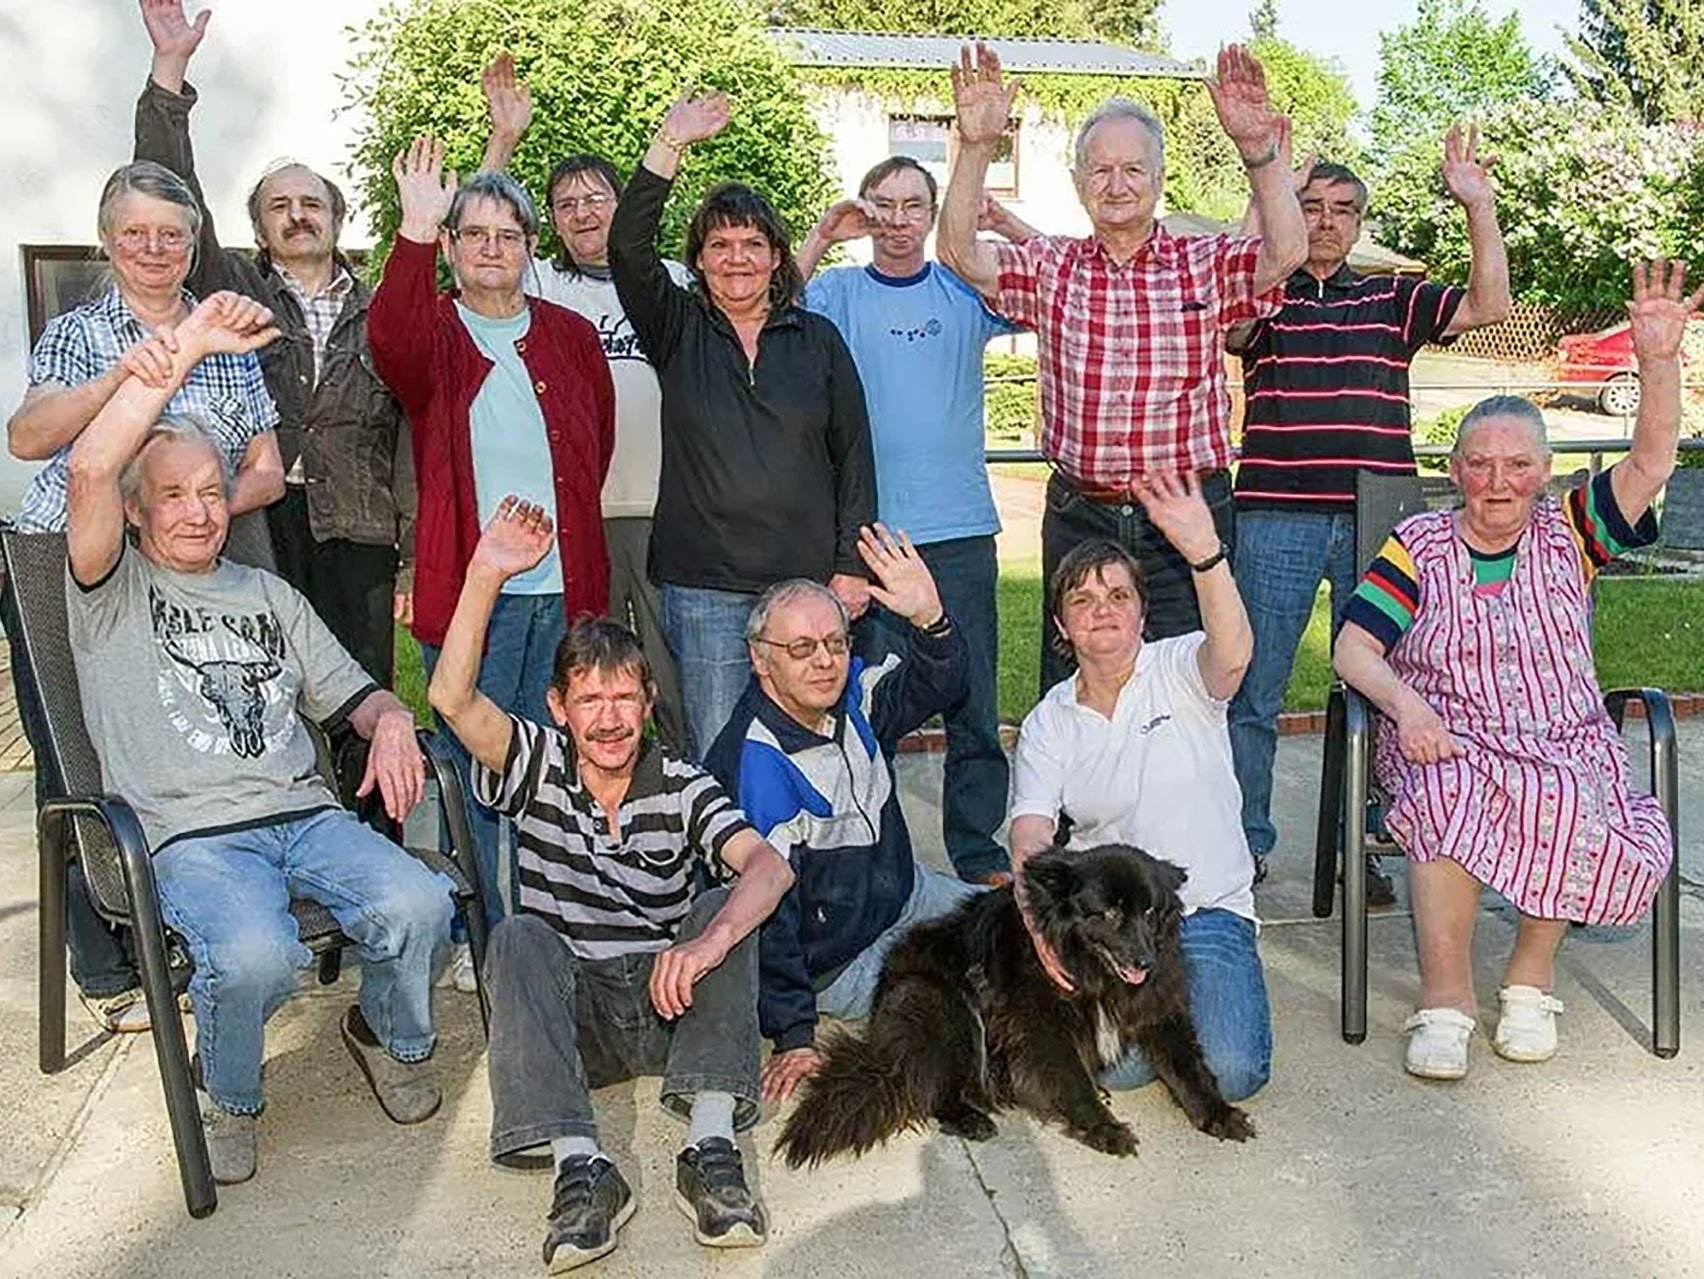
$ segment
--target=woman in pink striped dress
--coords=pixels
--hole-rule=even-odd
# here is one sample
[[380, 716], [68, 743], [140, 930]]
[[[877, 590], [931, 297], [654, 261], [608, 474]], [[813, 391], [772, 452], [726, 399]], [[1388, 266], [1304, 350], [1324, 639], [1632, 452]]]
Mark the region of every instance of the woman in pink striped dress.
[[1656, 539], [1651, 505], [1673, 470], [1680, 419], [1680, 343], [1686, 319], [1704, 295], [1683, 293], [1684, 267], [1660, 262], [1635, 268], [1630, 318], [1643, 396], [1627, 457], [1557, 501], [1543, 495], [1552, 470], [1542, 414], [1527, 400], [1503, 395], [1476, 404], [1461, 424], [1449, 468], [1464, 501], [1460, 509], [1417, 515], [1399, 525], [1355, 592], [1333, 654], [1336, 670], [1381, 710], [1395, 729], [1379, 736], [1374, 765], [1391, 802], [1386, 825], [1408, 856], [1422, 984], [1419, 1010], [1407, 1021], [1406, 1069], [1424, 1078], [1455, 1079], [1465, 1074], [1476, 1012], [1469, 951], [1482, 886], [1490, 886], [1518, 908], [1521, 923], [1504, 975], [1494, 1049], [1512, 1061], [1543, 1061], [1555, 1054], [1560, 1003], [1552, 996], [1553, 958], [1569, 922], [1631, 924], [1644, 914], [1673, 859], [1673, 837], [1655, 800], [1630, 792], [1628, 756], [1603, 706], [1592, 659], [1589, 585], [1595, 570], [1623, 552]]

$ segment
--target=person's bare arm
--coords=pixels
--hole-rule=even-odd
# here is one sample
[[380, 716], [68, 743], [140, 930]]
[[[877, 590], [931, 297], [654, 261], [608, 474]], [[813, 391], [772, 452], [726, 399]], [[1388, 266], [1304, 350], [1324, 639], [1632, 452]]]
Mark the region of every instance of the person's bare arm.
[[984, 192], [978, 222], [978, 230], [997, 235], [1013, 244], [1021, 244], [1038, 237], [1041, 232], [1014, 213], [996, 198]]
[[1512, 307], [1508, 259], [1505, 243], [1496, 217], [1495, 188], [1489, 174], [1490, 162], [1479, 158], [1477, 125], [1470, 126], [1465, 134], [1458, 123], [1446, 134], [1442, 174], [1451, 197], [1464, 208], [1470, 248], [1470, 270], [1466, 293], [1443, 333], [1447, 337], [1507, 319]]
[[491, 614], [504, 584], [511, 578], [536, 566], [548, 553], [556, 538], [552, 521], [542, 507], [509, 495], [503, 499], [473, 552], [428, 690], [429, 703], [441, 714], [469, 753], [488, 769], [499, 773], [507, 766], [514, 726], [508, 715], [476, 687]]
[[[1208, 694], [1219, 700], [1229, 699], [1239, 687], [1252, 655], [1252, 630], [1226, 554], [1212, 568], [1192, 574], [1206, 638], [1197, 653], [1198, 670]], [[1151, 523], [1161, 530], [1176, 551], [1191, 565], [1204, 563], [1223, 549], [1221, 540], [1194, 473], [1178, 477], [1160, 474], [1145, 475], [1138, 483], [1137, 494]]]
[[937, 251], [943, 264], [990, 301], [998, 294], [999, 262], [993, 246], [978, 240], [977, 232], [987, 171], [1008, 125], [1011, 107], [1020, 86], [1003, 78], [998, 54], [979, 41], [974, 48], [962, 47], [959, 61], [951, 70], [959, 144], [941, 206], [937, 231]]
[[1265, 293], [1284, 281], [1307, 257], [1307, 235], [1288, 166], [1280, 163], [1278, 118], [1270, 103], [1262, 67], [1257, 59], [1241, 46], [1232, 45], [1220, 50], [1215, 77], [1206, 84], [1222, 128], [1232, 141], [1249, 172], [1253, 208], [1263, 232], [1254, 278], [1255, 293]]
[[739, 876], [722, 907], [699, 935], [670, 947], [656, 956], [649, 986], [652, 1004], [665, 1019], [674, 1019], [692, 1005], [692, 986], [707, 973], [714, 970], [741, 941], [769, 917], [794, 881], [794, 874], [785, 859], [755, 831], [746, 830], [730, 837], [721, 849], [721, 860]]
[[495, 172], [506, 170], [520, 141], [530, 124], [532, 113], [530, 86], [516, 79], [514, 62], [510, 53], [502, 52], [486, 67], [482, 76], [482, 87], [492, 125], [479, 170]]
[[1399, 747], [1406, 758], [1415, 763], [1432, 763], [1464, 753], [1460, 743], [1449, 733], [1438, 713], [1398, 676], [1387, 660], [1381, 640], [1350, 620], [1343, 625], [1333, 648], [1333, 665], [1338, 675], [1387, 715], [1397, 727]]
[[1612, 468], [1610, 480], [1619, 509], [1630, 525], [1638, 522], [1665, 486], [1676, 464], [1678, 439], [1681, 423], [1681, 343], [1688, 318], [1704, 298], [1704, 285], [1689, 295], [1684, 292], [1685, 265], [1677, 262], [1657, 261], [1638, 264], [1633, 269], [1633, 298], [1628, 307], [1641, 393], [1629, 454]]
[[285, 474], [275, 432], [268, 430], [250, 440], [234, 479], [233, 493], [229, 505], [232, 516], [266, 507], [281, 498], [285, 491]]
[[19, 407], [8, 420], [8, 449], [14, 457], [26, 461], [46, 460], [79, 435], [129, 378], [136, 375], [133, 367], [125, 360], [92, 379], [69, 387], [47, 382], [29, 389]]
[[848, 198], [832, 205], [806, 235], [795, 254], [795, 262], [802, 280], [809, 280], [826, 254], [835, 244], [847, 242], [870, 235], [877, 221], [876, 209], [863, 198]]

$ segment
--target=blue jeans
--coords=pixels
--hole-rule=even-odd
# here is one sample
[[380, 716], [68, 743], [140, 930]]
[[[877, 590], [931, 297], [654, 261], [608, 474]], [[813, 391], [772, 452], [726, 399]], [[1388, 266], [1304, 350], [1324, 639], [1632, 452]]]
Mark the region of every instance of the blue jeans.
[[1330, 581], [1333, 638], [1357, 581], [1353, 512], [1292, 512], [1258, 509], [1237, 512], [1238, 537], [1234, 562], [1235, 578], [1252, 626], [1254, 643], [1251, 663], [1228, 711], [1228, 726], [1236, 775], [1242, 794], [1242, 822], [1252, 855], [1265, 858], [1277, 844], [1277, 831], [1270, 814], [1277, 725], [1299, 642], [1310, 618], [1321, 579]]
[[676, 663], [684, 716], [687, 754], [693, 761], [702, 760], [729, 719], [752, 674], [744, 626], [758, 597], [752, 594], [664, 583], [660, 586], [662, 631]]
[[868, 1016], [887, 953], [912, 926], [948, 914], [963, 902], [985, 889], [936, 872], [920, 864], [915, 865], [913, 889], [898, 918], [842, 969], [832, 982], [817, 994], [817, 1013], [845, 1020], [861, 1019]]
[[[1255, 1094], [1270, 1078], [1272, 1041], [1270, 1013], [1254, 922], [1225, 909], [1199, 910], [1183, 919], [1180, 940], [1193, 1021], [1206, 1060], [1226, 1100], [1237, 1101]], [[1139, 1048], [1102, 1076], [1103, 1085], [1111, 1089], [1133, 1089], [1151, 1082], [1156, 1076]]]
[[[917, 548], [935, 580], [943, 605], [968, 647], [967, 693], [963, 702], [943, 716], [947, 742], [941, 827], [948, 857], [960, 878], [973, 881], [1010, 866], [1007, 851], [995, 838], [1004, 820], [1009, 780], [1009, 765], [998, 731], [998, 683], [997, 555], [993, 535], [934, 542]], [[876, 605], [860, 626], [859, 652], [874, 663], [893, 651], [905, 656], [910, 646], [911, 625]]]
[[[493, 610], [476, 683], [477, 689], [503, 710], [540, 724], [552, 723], [544, 696], [554, 675], [555, 652], [567, 628], [561, 594], [501, 594]], [[505, 916], [499, 856], [500, 820], [496, 811], [474, 800], [471, 785], [471, 756], [441, 716], [434, 716], [455, 760], [468, 801], [467, 808], [478, 855], [482, 898], [488, 924], [492, 928]], [[430, 680], [442, 650], [435, 645], [421, 645], [426, 678]], [[519, 898], [515, 869], [511, 862], [509, 878], [509, 900]]]
[[448, 939], [452, 882], [413, 858], [344, 810], [329, 809], [280, 824], [177, 840], [155, 855], [154, 866], [164, 921], [185, 940], [195, 965], [189, 989], [196, 1022], [196, 1043], [205, 1089], [220, 1107], [234, 1113], [258, 1113], [262, 1107], [263, 1022], [297, 989], [297, 973], [313, 959], [287, 906], [294, 895], [326, 905], [356, 947], [363, 966], [359, 1004], [368, 1025], [394, 1058], [408, 1062], [426, 1059], [435, 1046], [430, 997], [432, 953]]

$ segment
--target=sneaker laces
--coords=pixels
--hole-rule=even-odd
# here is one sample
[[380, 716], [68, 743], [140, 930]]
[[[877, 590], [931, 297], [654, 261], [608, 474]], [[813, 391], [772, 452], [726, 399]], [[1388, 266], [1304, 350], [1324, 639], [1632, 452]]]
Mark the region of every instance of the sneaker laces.
[[581, 1154], [563, 1161], [556, 1178], [550, 1216], [555, 1218], [571, 1208], [577, 1209], [589, 1207], [593, 1203], [597, 1172], [596, 1163], [602, 1162]]
[[724, 1138], [709, 1138], [696, 1145], [698, 1174], [707, 1189], [716, 1190], [735, 1188], [744, 1190], [743, 1163], [740, 1153], [735, 1145]]

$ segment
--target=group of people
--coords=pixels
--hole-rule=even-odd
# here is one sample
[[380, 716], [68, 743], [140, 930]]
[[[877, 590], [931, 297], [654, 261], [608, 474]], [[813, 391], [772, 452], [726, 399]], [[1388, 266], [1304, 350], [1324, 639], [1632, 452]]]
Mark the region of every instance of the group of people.
[[[1412, 472], [1407, 369], [1419, 347], [1502, 318], [1510, 293], [1492, 186], [1470, 130], [1444, 139], [1443, 181], [1465, 211], [1474, 258], [1465, 290], [1349, 269], [1368, 192], [1346, 167], [1294, 161], [1255, 58], [1229, 47], [1207, 89], [1251, 180], [1243, 235], [1174, 236], [1156, 220], [1165, 173], [1161, 122], [1138, 103], [1113, 98], [1080, 124], [1072, 169], [1091, 235], [1039, 235], [982, 191], [1017, 89], [980, 44], [952, 69], [959, 141], [947, 189], [907, 156], [884, 159], [797, 246], [763, 194], [737, 182], [712, 188], [692, 214], [680, 263], [660, 256], [657, 229], [682, 157], [726, 126], [733, 104], [714, 92], [676, 101], [627, 180], [611, 156], [567, 156], [542, 192], [560, 249], [539, 258], [539, 207], [506, 169], [532, 113], [507, 56], [485, 72], [493, 130], [480, 171], [459, 182], [428, 137], [394, 159], [402, 224], [372, 292], [336, 249], [346, 205], [335, 184], [296, 162], [269, 167], [248, 200], [257, 256], [221, 245], [192, 163], [188, 65], [208, 26], [173, 0], [139, 0], [154, 59], [136, 114], [136, 158], [108, 181], [97, 220], [115, 280], [101, 296], [49, 323], [7, 434], [14, 454], [44, 460], [16, 527], [67, 538], [67, 599], [86, 717], [108, 787], [132, 800], [151, 839], [164, 919], [188, 944], [205, 1133], [218, 1181], [253, 1175], [265, 1024], [309, 960], [286, 907], [291, 894], [323, 900], [360, 951], [363, 981], [341, 1035], [388, 1116], [412, 1124], [435, 1112], [433, 979], [474, 987], [446, 881], [345, 809], [315, 771], [310, 719], [362, 765], [359, 792], [400, 822], [424, 787], [411, 713], [391, 694], [393, 623], [408, 623], [424, 651], [431, 703], [468, 772], [486, 917], [493, 1160], [549, 1149], [555, 1173], [543, 1259], [563, 1271], [610, 1252], [635, 1198], [599, 1139], [590, 1088], [660, 1073], [662, 1107], [687, 1123], [675, 1196], [706, 1246], [761, 1244], [768, 1216], [747, 1183], [736, 1135], [816, 1073], [819, 1020], [867, 1013], [887, 950], [906, 929], [1022, 872], [1025, 858], [1056, 845], [1134, 844], [1185, 869], [1182, 946], [1199, 1039], [1226, 1098], [1247, 1098], [1269, 1079], [1272, 1041], [1253, 890], [1278, 839], [1269, 814], [1276, 712], [1318, 585], [1331, 582], [1338, 670], [1390, 718], [1377, 750], [1391, 831], [1409, 854], [1422, 983], [1406, 1067], [1432, 1079], [1461, 1076], [1476, 1023], [1468, 953], [1480, 884], [1506, 894], [1522, 915], [1493, 1044], [1511, 1060], [1545, 1060], [1557, 1047], [1551, 961], [1568, 921], [1629, 921], [1645, 911], [1673, 851], [1655, 803], [1634, 795], [1591, 670], [1588, 585], [1596, 568], [1655, 535], [1651, 506], [1675, 461], [1686, 292], [1678, 265], [1639, 268], [1630, 307], [1643, 396], [1628, 458], [1555, 501], [1542, 415], [1528, 401], [1497, 396], [1466, 415], [1450, 463], [1463, 506], [1405, 521], [1364, 576], [1353, 559], [1355, 474]], [[983, 461], [982, 349], [1019, 328], [1035, 332], [1046, 456], [1042, 694], [1008, 763], [996, 729], [996, 514]], [[73, 975], [90, 1008], [115, 1031], [147, 1025], [124, 935], [99, 919], [75, 873], [68, 904]], [[954, 876], [917, 863], [894, 777], [896, 740], [938, 714], [948, 731], [942, 826]], [[278, 574], [222, 556], [234, 516], [261, 510]], [[1248, 409], [1234, 481], [1225, 350], [1242, 353]], [[830, 246], [866, 236], [871, 265], [817, 269]], [[1069, 999], [1072, 975], [1038, 938], [1037, 959]], [[1152, 1077], [1138, 1055], [1104, 1080], [1130, 1088]], [[22, 678], [19, 704], [33, 741], [43, 728]]]

